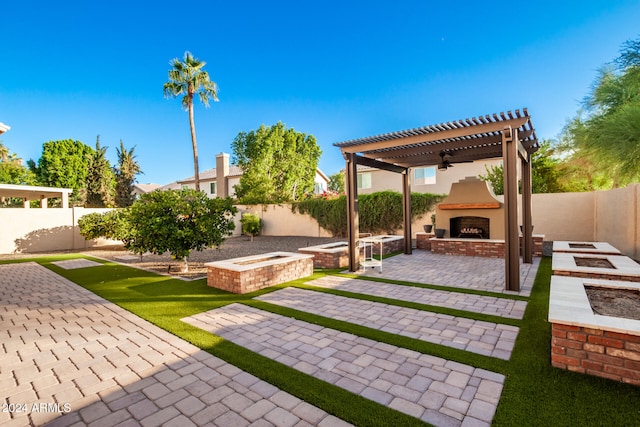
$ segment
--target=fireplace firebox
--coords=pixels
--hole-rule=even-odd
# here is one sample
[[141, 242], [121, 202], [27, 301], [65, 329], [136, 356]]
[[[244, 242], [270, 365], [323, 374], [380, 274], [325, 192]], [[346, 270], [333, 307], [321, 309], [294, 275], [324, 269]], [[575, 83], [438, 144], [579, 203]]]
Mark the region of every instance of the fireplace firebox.
[[462, 216], [458, 217], [450, 218], [450, 236], [453, 238], [473, 238], [490, 239], [490, 222], [489, 218], [474, 216]]

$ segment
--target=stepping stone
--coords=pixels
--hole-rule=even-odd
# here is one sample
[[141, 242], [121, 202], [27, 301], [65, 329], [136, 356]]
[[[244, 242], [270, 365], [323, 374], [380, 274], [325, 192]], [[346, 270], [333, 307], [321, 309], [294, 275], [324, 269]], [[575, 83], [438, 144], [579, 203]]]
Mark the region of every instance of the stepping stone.
[[68, 260], [53, 262], [53, 264], [67, 270], [99, 266], [103, 265], [97, 262], [85, 259], [74, 259], [72, 260]]

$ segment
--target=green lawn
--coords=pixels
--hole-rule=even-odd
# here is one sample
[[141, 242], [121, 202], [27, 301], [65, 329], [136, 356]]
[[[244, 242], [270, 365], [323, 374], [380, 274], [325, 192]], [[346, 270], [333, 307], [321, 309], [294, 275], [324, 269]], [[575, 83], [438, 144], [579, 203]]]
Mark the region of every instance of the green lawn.
[[[640, 388], [552, 368], [550, 364], [550, 326], [547, 321], [550, 273], [550, 257], [542, 260], [524, 319], [516, 320], [320, 288], [305, 285], [309, 278], [292, 282], [247, 295], [235, 295], [207, 287], [205, 279], [185, 282], [118, 264], [97, 260], [103, 266], [74, 270], [65, 270], [53, 265], [52, 261], [79, 257], [79, 255], [63, 255], [58, 257], [38, 258], [23, 261], [35, 261], [78, 284], [230, 363], [353, 424], [365, 426], [425, 425], [420, 421], [309, 376], [182, 322], [181, 318], [236, 302], [380, 341], [501, 373], [507, 377], [493, 425], [515, 426], [527, 425], [564, 426], [640, 425]], [[293, 286], [373, 301], [518, 326], [520, 331], [511, 360], [506, 361], [424, 342], [352, 324], [252, 300], [254, 296], [285, 287]], [[403, 286], [431, 287], [457, 292], [479, 293], [476, 291], [394, 282]], [[313, 277], [339, 273], [317, 271]], [[497, 294], [504, 298], [523, 298]]]

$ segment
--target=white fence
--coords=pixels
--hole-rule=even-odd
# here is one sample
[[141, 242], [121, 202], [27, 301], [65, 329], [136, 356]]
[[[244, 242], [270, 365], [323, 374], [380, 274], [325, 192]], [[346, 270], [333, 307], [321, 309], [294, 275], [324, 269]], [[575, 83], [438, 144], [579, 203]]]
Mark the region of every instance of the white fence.
[[[633, 184], [626, 188], [586, 193], [533, 194], [532, 213], [535, 234], [544, 234], [546, 241], [561, 240], [606, 241], [634, 259], [640, 259], [640, 184]], [[80, 250], [98, 245], [115, 243], [111, 241], [85, 241], [78, 232], [77, 221], [81, 216], [94, 212], [103, 212], [108, 210], [79, 208], [59, 209], [0, 209], [0, 254], [19, 252], [38, 252], [54, 250]], [[317, 221], [307, 215], [293, 213], [289, 205], [239, 206], [234, 235], [239, 235], [241, 230], [239, 219], [242, 213], [251, 212], [260, 216], [263, 222], [263, 236], [288, 236], [328, 237], [329, 233], [318, 225]], [[413, 232], [422, 231], [422, 225], [430, 223], [430, 213], [411, 224]]]

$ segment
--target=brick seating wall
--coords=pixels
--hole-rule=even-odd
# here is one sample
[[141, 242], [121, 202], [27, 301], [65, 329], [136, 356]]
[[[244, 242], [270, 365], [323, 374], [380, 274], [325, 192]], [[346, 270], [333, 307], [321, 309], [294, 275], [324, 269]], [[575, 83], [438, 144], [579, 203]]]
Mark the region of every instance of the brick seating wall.
[[268, 265], [244, 271], [237, 271], [213, 267], [208, 267], [207, 280], [207, 285], [213, 287], [238, 294], [248, 293], [274, 285], [283, 283], [303, 277], [309, 276], [313, 274], [313, 258], [305, 258], [303, 259], [294, 259], [285, 263], [280, 263]]
[[314, 256], [313, 260], [313, 264], [314, 268], [331, 269], [347, 267], [349, 264], [349, 260], [348, 251], [346, 248], [344, 251], [331, 253], [316, 252], [310, 251], [305, 251], [304, 253], [312, 254]]
[[557, 368], [597, 376], [635, 385], [640, 385], [640, 336], [575, 326], [553, 323], [552, 328], [552, 365]]
[[[390, 254], [394, 252], [404, 252], [404, 238], [395, 239], [383, 242], [382, 247], [383, 254], [381, 255], [386, 255]], [[380, 255], [380, 246], [377, 242], [372, 244], [373, 250], [373, 254]]]
[[[504, 241], [491, 241], [475, 239], [439, 239], [433, 238], [429, 240], [431, 252], [450, 255], [477, 256], [495, 258], [504, 258], [505, 245]], [[533, 256], [542, 256], [543, 236], [534, 236], [533, 241]], [[420, 241], [421, 235], [418, 233], [418, 242]], [[520, 240], [522, 243], [522, 236]]]

